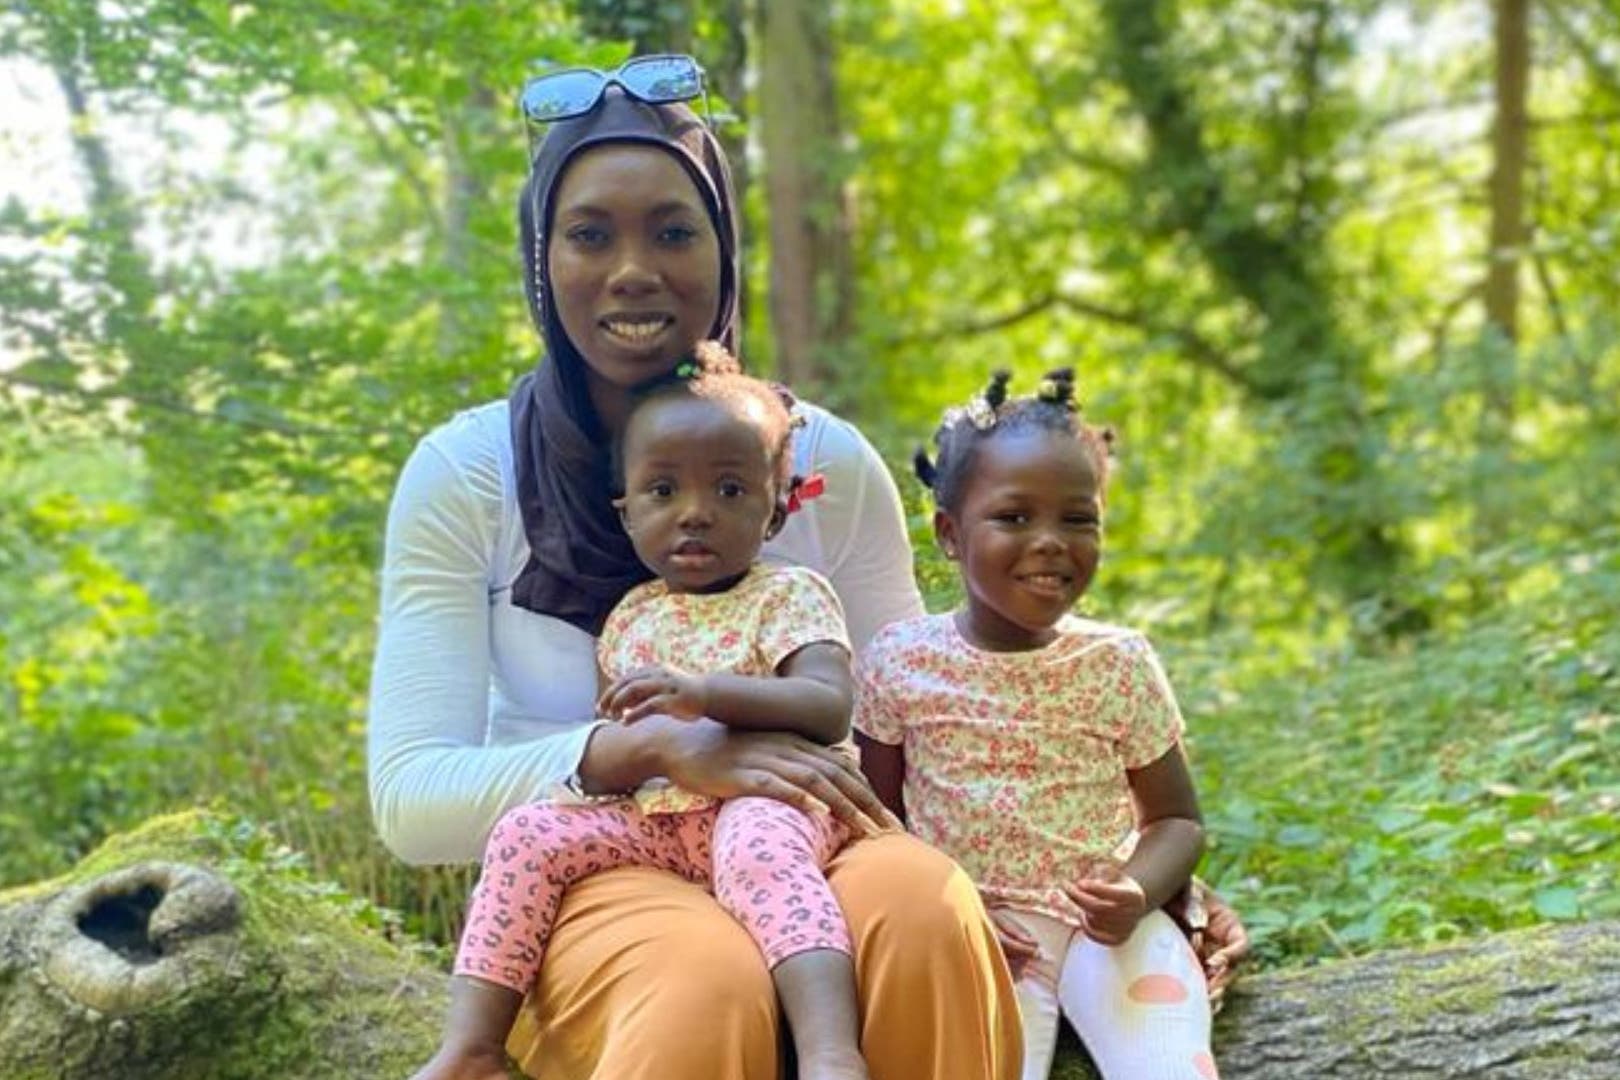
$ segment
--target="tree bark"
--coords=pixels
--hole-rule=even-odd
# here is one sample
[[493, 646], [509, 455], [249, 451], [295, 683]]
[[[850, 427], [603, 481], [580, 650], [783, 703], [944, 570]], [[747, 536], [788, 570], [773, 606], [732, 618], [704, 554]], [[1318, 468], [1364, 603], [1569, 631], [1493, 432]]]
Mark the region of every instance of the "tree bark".
[[1492, 138], [1494, 164], [1489, 183], [1491, 215], [1484, 301], [1487, 321], [1511, 342], [1517, 339], [1520, 295], [1519, 270], [1527, 237], [1524, 212], [1524, 179], [1527, 162], [1527, 110], [1530, 51], [1528, 19], [1530, 0], [1497, 0], [1495, 16], [1495, 116]]
[[768, 58], [759, 65], [759, 104], [769, 222], [770, 268], [770, 305], [776, 374], [802, 391], [811, 391], [830, 374], [826, 359], [837, 352], [852, 332], [851, 249], [829, 10], [817, 0], [773, 0], [759, 5], [761, 56]]
[[1474, 540], [1477, 549], [1486, 549], [1499, 542], [1510, 526], [1512, 487], [1501, 482], [1510, 467], [1520, 309], [1520, 268], [1528, 238], [1523, 200], [1528, 138], [1527, 106], [1530, 59], [1529, 22], [1530, 0], [1495, 0], [1495, 116], [1492, 134], [1493, 166], [1489, 181], [1490, 226], [1484, 289], [1485, 338], [1478, 352], [1482, 391], [1476, 470]]

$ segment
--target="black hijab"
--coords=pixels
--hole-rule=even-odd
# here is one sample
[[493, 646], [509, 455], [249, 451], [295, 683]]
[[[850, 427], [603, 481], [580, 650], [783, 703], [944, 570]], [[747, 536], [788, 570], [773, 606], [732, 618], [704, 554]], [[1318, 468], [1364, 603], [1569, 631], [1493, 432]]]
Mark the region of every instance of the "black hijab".
[[683, 105], [648, 106], [611, 87], [592, 113], [554, 124], [535, 155], [519, 204], [520, 237], [525, 268], [524, 287], [532, 316], [546, 349], [537, 366], [518, 381], [509, 396], [517, 498], [531, 555], [512, 585], [512, 604], [560, 618], [596, 636], [610, 611], [630, 587], [652, 577], [636, 555], [613, 505], [609, 439], [588, 396], [585, 361], [565, 333], [552, 303], [547, 257], [556, 186], [569, 162], [587, 148], [606, 143], [640, 143], [666, 150], [684, 167], [700, 193], [716, 233], [721, 256], [718, 312], [710, 335], [734, 351], [738, 302], [737, 225], [729, 169], [719, 143], [692, 111]]

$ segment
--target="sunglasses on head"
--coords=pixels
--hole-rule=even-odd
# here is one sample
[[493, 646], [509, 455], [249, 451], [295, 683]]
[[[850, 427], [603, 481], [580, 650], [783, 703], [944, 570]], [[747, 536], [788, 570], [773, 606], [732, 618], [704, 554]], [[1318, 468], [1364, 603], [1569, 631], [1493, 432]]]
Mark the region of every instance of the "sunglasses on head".
[[596, 107], [609, 86], [618, 86], [628, 95], [647, 104], [669, 104], [702, 98], [705, 121], [713, 128], [703, 70], [693, 57], [680, 54], [661, 54], [631, 58], [614, 70], [606, 72], [589, 68], [572, 68], [548, 73], [529, 79], [522, 89], [519, 99], [520, 109], [532, 132], [543, 125], [586, 114]]

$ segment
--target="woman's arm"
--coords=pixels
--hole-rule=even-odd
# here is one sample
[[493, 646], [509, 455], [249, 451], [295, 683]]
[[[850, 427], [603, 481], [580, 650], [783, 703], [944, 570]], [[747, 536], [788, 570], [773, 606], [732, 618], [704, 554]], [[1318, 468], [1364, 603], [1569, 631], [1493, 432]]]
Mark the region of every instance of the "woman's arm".
[[504, 746], [486, 746], [491, 669], [489, 568], [500, 511], [500, 477], [494, 451], [477, 453], [478, 440], [463, 427], [442, 447], [433, 435], [421, 442], [403, 469], [390, 509], [382, 574], [380, 619], [369, 701], [368, 764], [372, 809], [380, 837], [399, 857], [416, 864], [476, 861], [488, 832], [504, 811], [541, 795], [547, 786], [572, 774], [593, 734], [588, 722], [536, 740]]

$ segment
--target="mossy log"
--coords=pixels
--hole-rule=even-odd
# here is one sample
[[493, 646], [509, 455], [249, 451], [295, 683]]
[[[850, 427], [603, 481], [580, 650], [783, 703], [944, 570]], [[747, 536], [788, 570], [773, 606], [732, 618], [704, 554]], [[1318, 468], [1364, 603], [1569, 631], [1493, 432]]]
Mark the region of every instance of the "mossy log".
[[[1620, 924], [1609, 921], [1517, 931], [1431, 949], [1391, 951], [1314, 967], [1259, 975], [1238, 981], [1215, 1027], [1215, 1054], [1224, 1080], [1456, 1080], [1479, 1077], [1494, 1080], [1605, 1080], [1620, 1076]], [[1053, 1070], [1053, 1080], [1090, 1080], [1096, 1075], [1072, 1041]]]
[[353, 917], [363, 906], [309, 876], [258, 832], [201, 813], [160, 818], [110, 841], [62, 878], [0, 892], [0, 1076], [7, 1080], [274, 1080], [402, 1078], [432, 1053], [446, 1003], [446, 978], [416, 947], [391, 943]]
[[[364, 907], [314, 879], [252, 829], [199, 813], [162, 818], [112, 840], [60, 879], [0, 892], [0, 1076], [7, 1080], [293, 1080], [338, 1077], [382, 1080], [403, 1077], [431, 1053], [446, 1000], [443, 967], [409, 942], [392, 942], [354, 917]], [[1504, 1080], [1595, 1080], [1620, 1074], [1620, 923], [1606, 922], [1523, 931], [1435, 949], [1390, 952], [1306, 969], [1252, 976], [1238, 983], [1216, 1025], [1216, 1054], [1226, 1080], [1500, 1078]], [[1053, 1080], [1079, 1080], [1095, 1076], [1069, 1036]]]

